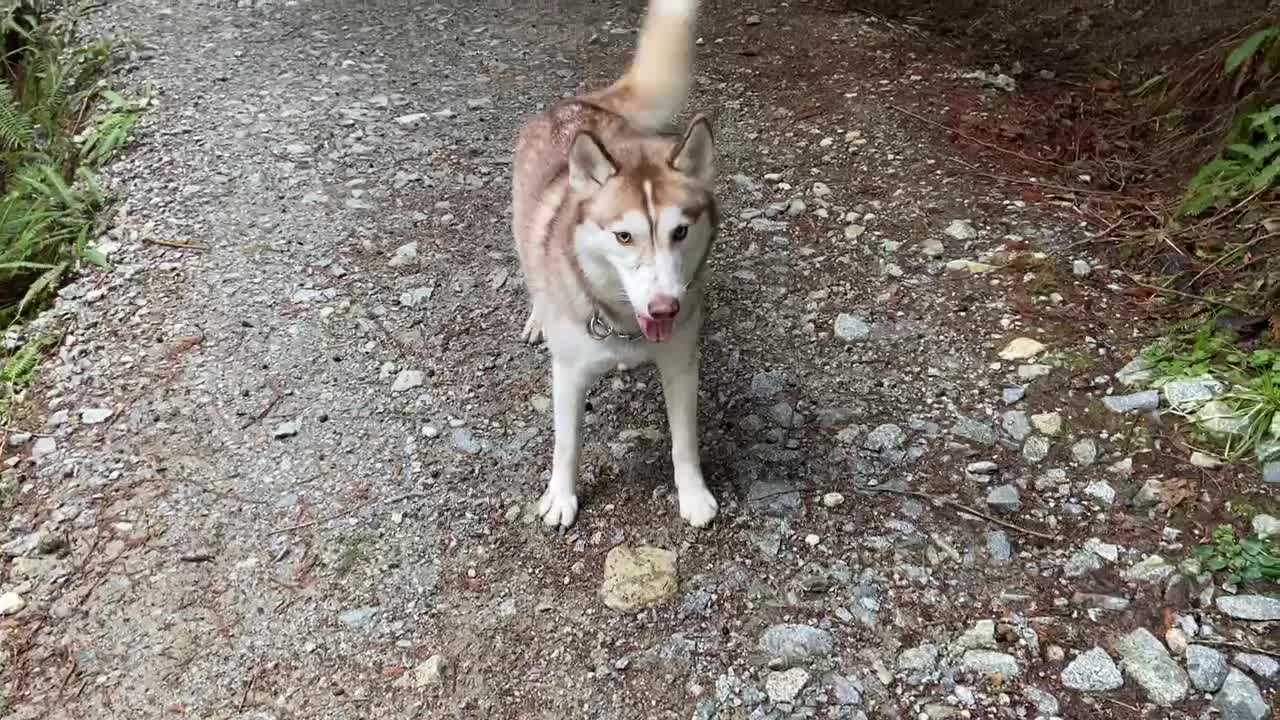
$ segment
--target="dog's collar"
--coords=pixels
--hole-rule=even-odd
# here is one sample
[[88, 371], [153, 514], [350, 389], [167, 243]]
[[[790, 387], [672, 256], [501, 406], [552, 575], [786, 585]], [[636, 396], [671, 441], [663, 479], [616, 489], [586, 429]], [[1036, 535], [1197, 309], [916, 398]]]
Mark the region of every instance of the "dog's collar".
[[630, 342], [642, 338], [643, 334], [639, 332], [631, 333], [622, 333], [613, 328], [603, 316], [599, 310], [594, 309], [586, 324], [586, 330], [589, 336], [597, 340], [604, 341], [611, 337]]

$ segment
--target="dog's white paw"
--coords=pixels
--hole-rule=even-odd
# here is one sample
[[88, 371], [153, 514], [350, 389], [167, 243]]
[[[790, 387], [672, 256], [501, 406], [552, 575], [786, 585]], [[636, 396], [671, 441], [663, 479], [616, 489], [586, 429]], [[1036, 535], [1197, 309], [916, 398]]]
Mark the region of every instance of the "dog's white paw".
[[678, 496], [681, 517], [687, 521], [695, 528], [707, 527], [718, 514], [718, 504], [714, 496], [702, 483], [693, 488], [686, 490], [680, 490]]
[[527, 319], [521, 334], [521, 339], [525, 342], [531, 345], [535, 345], [542, 341], [543, 337], [543, 332], [541, 324], [535, 313], [531, 311]]
[[540, 500], [538, 510], [540, 516], [543, 520], [544, 524], [550, 527], [568, 527], [572, 525], [575, 519], [578, 508], [578, 498], [573, 494], [554, 494], [550, 491], [546, 491]]

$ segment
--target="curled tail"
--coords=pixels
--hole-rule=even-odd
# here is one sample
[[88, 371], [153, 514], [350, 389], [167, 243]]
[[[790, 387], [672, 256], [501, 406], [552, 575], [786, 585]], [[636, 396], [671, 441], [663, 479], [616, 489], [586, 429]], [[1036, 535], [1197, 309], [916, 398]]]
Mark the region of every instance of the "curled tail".
[[639, 130], [653, 132], [663, 129], [685, 106], [692, 81], [694, 31], [699, 0], [650, 0], [632, 64], [622, 78], [609, 87], [594, 94], [590, 99], [606, 108], [623, 116], [631, 125]]

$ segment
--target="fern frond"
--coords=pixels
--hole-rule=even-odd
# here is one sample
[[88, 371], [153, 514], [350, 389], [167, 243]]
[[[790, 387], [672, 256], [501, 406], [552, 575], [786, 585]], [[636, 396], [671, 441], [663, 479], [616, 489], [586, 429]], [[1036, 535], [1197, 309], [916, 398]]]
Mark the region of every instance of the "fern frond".
[[19, 150], [29, 148], [34, 138], [34, 128], [30, 119], [17, 102], [7, 81], [0, 81], [0, 148], [7, 150]]

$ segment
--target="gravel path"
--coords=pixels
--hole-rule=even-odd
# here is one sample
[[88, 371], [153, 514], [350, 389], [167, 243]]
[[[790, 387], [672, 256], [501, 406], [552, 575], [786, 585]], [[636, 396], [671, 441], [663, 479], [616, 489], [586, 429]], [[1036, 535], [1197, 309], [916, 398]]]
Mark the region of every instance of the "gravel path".
[[[962, 159], [937, 130], [893, 108], [940, 120], [953, 106], [1003, 102], [948, 51], [909, 30], [808, 5], [772, 10], [709, 2], [693, 103], [715, 112], [725, 215], [703, 361], [704, 465], [723, 514], [706, 532], [680, 522], [670, 481], [660, 391], [651, 368], [606, 379], [590, 398], [582, 512], [568, 533], [547, 532], [531, 514], [550, 460], [547, 358], [517, 341], [526, 305], [508, 230], [509, 146], [520, 122], [552, 99], [610, 78], [626, 63], [641, 9], [574, 0], [546, 4], [482, 0], [463, 9], [406, 1], [133, 0], [101, 11], [103, 27], [142, 42], [129, 82], [157, 90], [137, 146], [111, 173], [127, 199], [105, 244], [115, 269], [80, 279], [28, 332], [67, 331], [36, 392], [38, 412], [12, 430], [3, 594], [5, 700], [13, 718], [760, 718], [1137, 717], [1136, 708], [1161, 703], [1160, 717], [1196, 717], [1213, 701], [1231, 718], [1261, 720], [1277, 690], [1276, 673], [1220, 644], [1275, 648], [1267, 593], [1229, 604], [1172, 571], [1199, 533], [1191, 519], [1165, 516], [1157, 484], [1193, 470], [1135, 415], [1106, 410], [1100, 397], [1131, 392], [1110, 377], [1146, 339], [1109, 269], [1063, 251], [1086, 237], [1079, 201], [998, 181], [1000, 157]], [[661, 602], [633, 613], [601, 590], [607, 557], [617, 545], [661, 547], [658, 577], [639, 582]], [[1211, 477], [1260, 493], [1259, 478], [1224, 469]], [[940, 494], [987, 517], [928, 502]]]

